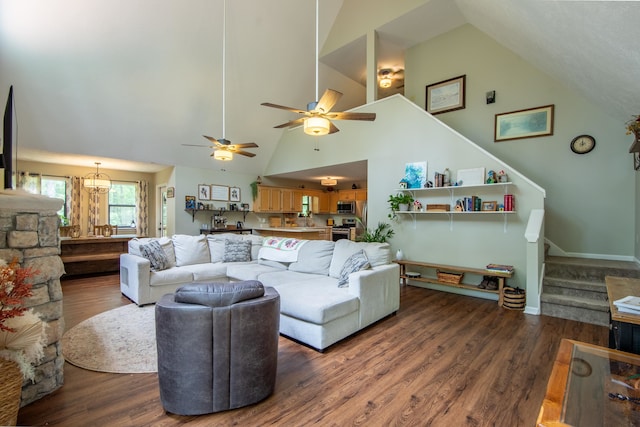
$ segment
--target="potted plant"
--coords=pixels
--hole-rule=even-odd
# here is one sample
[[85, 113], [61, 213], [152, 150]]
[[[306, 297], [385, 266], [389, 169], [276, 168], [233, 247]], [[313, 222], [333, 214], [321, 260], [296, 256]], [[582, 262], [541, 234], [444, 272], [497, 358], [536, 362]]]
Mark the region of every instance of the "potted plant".
[[33, 270], [21, 267], [15, 258], [11, 263], [7, 264], [5, 260], [0, 260], [0, 406], [11, 409], [0, 413], [0, 424], [15, 425], [20, 404], [23, 379], [34, 379], [35, 375], [34, 365], [44, 356], [43, 350], [46, 344], [45, 339], [45, 324], [36, 313], [24, 306], [24, 300], [32, 295], [32, 284], [27, 280], [35, 274]]
[[408, 211], [409, 207], [414, 200], [411, 194], [402, 192], [395, 195], [390, 195], [388, 201], [391, 212], [388, 216], [392, 219], [394, 219], [397, 217], [396, 212], [399, 211]]
[[363, 242], [373, 242], [384, 243], [388, 241], [394, 235], [394, 231], [388, 223], [379, 222], [377, 228], [373, 231], [368, 228], [364, 231], [363, 235], [357, 240]]

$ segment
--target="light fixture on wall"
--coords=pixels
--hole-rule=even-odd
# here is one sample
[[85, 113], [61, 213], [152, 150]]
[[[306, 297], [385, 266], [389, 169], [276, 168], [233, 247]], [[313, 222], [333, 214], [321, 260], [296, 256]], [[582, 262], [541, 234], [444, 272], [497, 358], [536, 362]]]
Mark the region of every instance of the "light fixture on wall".
[[100, 162], [95, 162], [96, 166], [96, 172], [86, 175], [83, 180], [83, 184], [85, 189], [91, 193], [107, 193], [110, 191], [112, 183], [110, 177], [106, 174], [99, 172], [99, 168]]
[[321, 185], [324, 186], [333, 186], [337, 185], [337, 180], [329, 177], [325, 178], [327, 179], [321, 179]]

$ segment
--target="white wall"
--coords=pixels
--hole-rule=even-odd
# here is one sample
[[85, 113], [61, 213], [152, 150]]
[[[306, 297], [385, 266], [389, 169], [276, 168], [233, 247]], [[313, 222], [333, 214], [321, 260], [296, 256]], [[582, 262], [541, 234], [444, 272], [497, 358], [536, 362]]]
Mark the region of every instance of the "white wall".
[[[438, 119], [443, 121], [501, 159], [519, 170], [546, 189], [546, 237], [563, 250], [573, 255], [625, 258], [634, 256], [635, 211], [635, 180], [631, 156], [627, 151], [633, 139], [625, 134], [624, 125], [611, 118], [607, 112], [562, 85], [493, 40], [471, 25], [466, 25], [406, 51], [405, 95], [424, 109], [426, 85], [465, 74], [467, 78], [466, 109], [438, 115]], [[555, 103], [555, 127], [553, 136], [493, 143], [494, 114], [540, 106]], [[569, 150], [569, 142], [579, 134], [591, 134], [597, 141], [595, 150], [585, 155], [576, 155]], [[485, 104], [485, 91], [496, 90], [496, 104]]]

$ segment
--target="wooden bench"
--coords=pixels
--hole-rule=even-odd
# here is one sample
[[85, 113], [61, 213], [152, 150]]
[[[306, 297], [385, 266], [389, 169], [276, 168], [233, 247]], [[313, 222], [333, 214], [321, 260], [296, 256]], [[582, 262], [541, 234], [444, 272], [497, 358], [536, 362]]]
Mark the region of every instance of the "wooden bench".
[[[407, 278], [415, 281], [435, 284], [455, 287], [475, 291], [491, 293], [498, 295], [498, 303], [502, 308], [504, 296], [503, 290], [505, 286], [506, 279], [512, 277], [513, 272], [501, 272], [490, 270], [483, 268], [475, 268], [455, 266], [440, 264], [405, 260], [394, 261], [400, 265], [400, 277], [403, 285], [407, 285]], [[498, 278], [498, 290], [483, 289], [479, 288], [475, 285], [460, 283], [456, 284], [439, 280], [436, 274], [437, 270], [450, 273], [468, 273], [480, 276], [490, 276]], [[435, 277], [424, 276], [416, 277], [407, 276], [407, 266], [417, 267], [421, 269], [429, 269], [434, 270]]]
[[111, 272], [119, 271], [119, 262], [120, 254], [128, 252], [128, 242], [132, 237], [116, 236], [118, 237], [92, 237], [70, 238], [61, 238], [61, 259], [65, 267], [65, 275], [71, 275]]

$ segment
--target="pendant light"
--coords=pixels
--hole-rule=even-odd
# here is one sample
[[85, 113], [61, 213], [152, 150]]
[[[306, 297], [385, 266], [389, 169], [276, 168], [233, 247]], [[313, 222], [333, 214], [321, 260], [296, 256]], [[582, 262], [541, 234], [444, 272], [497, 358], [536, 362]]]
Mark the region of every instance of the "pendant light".
[[83, 185], [86, 190], [90, 193], [107, 193], [110, 191], [112, 183], [110, 177], [106, 174], [99, 172], [99, 168], [100, 162], [95, 162], [96, 166], [96, 172], [86, 175], [83, 179]]

